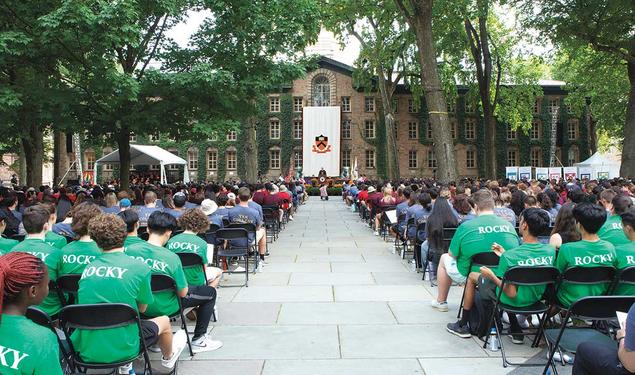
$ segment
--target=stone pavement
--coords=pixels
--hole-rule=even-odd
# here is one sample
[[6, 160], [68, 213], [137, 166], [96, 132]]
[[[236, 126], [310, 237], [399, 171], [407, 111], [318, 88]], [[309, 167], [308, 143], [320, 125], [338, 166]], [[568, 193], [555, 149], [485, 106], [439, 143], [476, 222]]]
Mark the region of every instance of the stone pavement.
[[[251, 276], [248, 288], [230, 287], [231, 282], [241, 283], [243, 275], [234, 275], [223, 280], [218, 299], [219, 318], [211, 333], [212, 338], [225, 342], [218, 351], [197, 354], [192, 360], [184, 351], [179, 367], [179, 374], [266, 375], [306, 374], [353, 375], [423, 374], [432, 375], [462, 374], [466, 373], [496, 375], [509, 373], [513, 368], [503, 369], [499, 352], [485, 351], [477, 339], [462, 339], [448, 333], [444, 326], [455, 319], [462, 289], [453, 286], [449, 299], [450, 311], [443, 314], [428, 306], [436, 291], [395, 254], [391, 254], [392, 244], [374, 236], [367, 226], [338, 199], [323, 202], [313, 197], [300, 210], [275, 243], [269, 245], [271, 254], [264, 272]], [[506, 339], [507, 354], [514, 360], [524, 360], [538, 353], [527, 344], [518, 347]], [[522, 374], [539, 374], [542, 368], [522, 369]]]

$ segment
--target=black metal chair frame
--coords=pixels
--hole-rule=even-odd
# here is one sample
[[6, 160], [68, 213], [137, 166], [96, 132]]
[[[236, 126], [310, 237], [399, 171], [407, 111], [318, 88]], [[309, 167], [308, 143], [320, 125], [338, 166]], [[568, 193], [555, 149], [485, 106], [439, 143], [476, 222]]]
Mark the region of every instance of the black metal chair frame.
[[[51, 318], [47, 313], [34, 306], [27, 307], [26, 317], [35, 323], [46, 328], [51, 330], [55, 336], [59, 346], [60, 352], [62, 356], [62, 368], [67, 367], [71, 371], [75, 370], [71, 355], [68, 352], [65, 347], [57, 332], [56, 331]], [[67, 341], [71, 340], [67, 337], [66, 337]]]
[[624, 284], [635, 285], [635, 266], [630, 266], [617, 271], [617, 275], [613, 284], [610, 288], [609, 294], [614, 294], [616, 290], [620, 285]]
[[[498, 264], [500, 259], [498, 255], [491, 251], [475, 253], [470, 259], [470, 264], [468, 270], [468, 280], [473, 266], [477, 266], [496, 267]], [[464, 286], [461, 300], [458, 311], [457, 318], [460, 318], [463, 310], [463, 304], [465, 296], [468, 281], [467, 278]]]
[[[227, 241], [227, 245], [230, 248], [223, 248], [222, 246], [218, 249], [217, 256], [219, 257], [244, 257], [245, 263], [245, 271], [237, 272], [229, 270], [225, 272], [230, 274], [237, 273], [245, 273], [245, 282], [242, 286], [248, 287], [249, 271], [249, 248], [248, 230], [241, 228], [221, 228], [216, 233], [217, 239]], [[247, 247], [239, 247], [231, 245], [231, 240], [238, 240], [243, 239], [248, 243]]]
[[[127, 364], [133, 361], [140, 356], [144, 356], [144, 373], [152, 375], [152, 369], [142, 329], [138, 312], [127, 304], [113, 303], [102, 304], [71, 305], [63, 308], [60, 313], [60, 326], [67, 338], [70, 337], [71, 330], [77, 329], [90, 330], [96, 330], [109, 329], [123, 327], [134, 324], [138, 327], [139, 347], [139, 352], [133, 357], [124, 359], [120, 361], [108, 363], [96, 363], [84, 362], [75, 350], [71, 340], [68, 341], [74, 368], [78, 371], [84, 372], [88, 369], [114, 369]], [[123, 315], [120, 319], [116, 319], [115, 313], [120, 313]]]
[[[554, 341], [550, 334], [545, 333], [545, 337], [547, 341], [548, 353], [548, 360], [543, 371], [543, 375], [547, 373], [547, 370], [551, 367], [553, 374], [558, 375], [557, 368], [553, 359], [556, 350], [560, 350], [559, 345], [567, 330], [591, 330], [595, 328], [566, 328], [567, 322], [571, 317], [576, 317], [580, 319], [598, 321], [610, 321], [616, 319], [615, 311], [628, 311], [635, 301], [635, 296], [591, 296], [584, 297], [574, 302], [567, 311]], [[597, 331], [595, 337], [598, 338], [604, 334]]]
[[[77, 295], [79, 287], [79, 281], [81, 277], [81, 274], [68, 274], [59, 276], [55, 282], [56, 287], [58, 295], [63, 306], [71, 305], [76, 302]], [[72, 298], [66, 298], [68, 294]]]
[[[517, 286], [542, 286], [555, 285], [558, 281], [560, 274], [558, 270], [554, 267], [527, 267], [520, 266], [508, 269], [502, 279], [502, 283], [497, 294], [497, 299], [489, 321], [489, 327], [495, 324], [496, 332], [500, 344], [503, 363], [503, 368], [509, 365], [516, 366], [543, 366], [545, 363], [513, 363], [507, 360], [503, 343], [501, 338], [503, 329], [499, 319], [495, 318], [498, 314], [499, 310], [514, 314], [522, 314], [526, 315], [543, 314], [541, 318], [541, 322], [547, 318], [547, 313], [549, 306], [541, 301], [525, 307], [518, 307], [502, 304], [501, 297], [507, 284], [513, 284]], [[536, 347], [543, 332], [540, 328], [534, 333], [518, 333], [518, 335], [536, 335], [531, 346]], [[487, 347], [489, 336], [487, 336], [484, 343], [483, 348]]]

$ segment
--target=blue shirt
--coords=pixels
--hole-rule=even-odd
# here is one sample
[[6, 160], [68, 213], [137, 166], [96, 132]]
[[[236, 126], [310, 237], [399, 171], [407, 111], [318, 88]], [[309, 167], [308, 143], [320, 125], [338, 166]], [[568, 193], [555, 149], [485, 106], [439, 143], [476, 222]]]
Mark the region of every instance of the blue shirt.
[[[404, 201], [396, 206], [396, 214], [398, 219], [403, 214], [405, 214], [408, 208], [408, 201]], [[405, 218], [403, 220], [398, 223], [402, 225], [406, 223]]]
[[53, 225], [52, 231], [57, 234], [69, 237], [75, 237], [75, 234], [70, 223], [65, 223], [61, 222]]
[[151, 208], [149, 208], [145, 206], [140, 206], [137, 211], [139, 218], [139, 225], [143, 227], [147, 226], [147, 222], [151, 214], [156, 211], [161, 211], [161, 209], [157, 207]]
[[261, 205], [257, 203], [252, 201], [248, 201], [248, 205], [251, 209], [252, 208], [259, 212], [259, 216], [261, 223], [264, 219], [264, 217]]
[[207, 216], [210, 223], [213, 224], [217, 225], [220, 229], [221, 228], [223, 227], [223, 223], [222, 219], [223, 217], [215, 212], [214, 214], [210, 215]]
[[[229, 219], [230, 223], [249, 223], [254, 224], [257, 228], [262, 225], [262, 221], [260, 219], [258, 211], [252, 208], [248, 207], [239, 206], [235, 206], [233, 209], [229, 210]], [[236, 241], [231, 243], [237, 246], [248, 246], [242, 242], [244, 241]], [[248, 237], [250, 242], [255, 241], [255, 233], [249, 233]]]
[[423, 210], [423, 207], [419, 204], [417, 203], [407, 208], [406, 213], [406, 223], [410, 220], [408, 219], [414, 218], [417, 211], [419, 211]]
[[183, 210], [167, 209], [163, 209], [163, 212], [165, 212], [178, 219], [179, 217], [183, 215], [184, 211]]
[[113, 206], [111, 207], [100, 207], [102, 211], [103, 212], [105, 213], [116, 214], [120, 212], [120, 207], [118, 206]]
[[215, 214], [220, 216], [224, 218], [229, 218], [229, 212], [235, 208], [233, 208], [219, 207], [215, 213]]

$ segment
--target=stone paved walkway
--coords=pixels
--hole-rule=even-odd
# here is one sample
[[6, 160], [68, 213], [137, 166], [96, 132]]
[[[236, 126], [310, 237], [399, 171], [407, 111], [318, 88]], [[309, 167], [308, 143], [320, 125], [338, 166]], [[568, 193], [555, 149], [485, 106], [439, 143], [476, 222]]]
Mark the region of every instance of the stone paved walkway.
[[[338, 198], [324, 202], [311, 198], [270, 248], [269, 264], [263, 272], [252, 277], [248, 288], [228, 287], [229, 282], [242, 280], [237, 275], [224, 281], [219, 291], [219, 321], [212, 330], [212, 337], [224, 341], [224, 347], [214, 352], [197, 354], [192, 360], [184, 354], [179, 366], [179, 374], [266, 375], [315, 375], [461, 374], [506, 374], [511, 370], [502, 367], [499, 353], [483, 350], [477, 339], [460, 339], [446, 332], [445, 325], [455, 319], [461, 290], [453, 286], [450, 296], [450, 313], [439, 313], [428, 306], [437, 290], [421, 280], [421, 275], [412, 272], [399, 256], [391, 253], [392, 244], [377, 238]], [[538, 353], [526, 344], [522, 346], [513, 345], [506, 339], [509, 356], [516, 360], [528, 358]], [[541, 369], [533, 368], [522, 373], [539, 374]]]

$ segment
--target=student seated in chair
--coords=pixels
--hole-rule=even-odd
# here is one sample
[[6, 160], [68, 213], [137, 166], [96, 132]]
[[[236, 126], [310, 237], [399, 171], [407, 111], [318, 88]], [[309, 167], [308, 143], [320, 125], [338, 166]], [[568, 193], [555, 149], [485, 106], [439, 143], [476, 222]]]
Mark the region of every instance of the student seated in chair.
[[58, 276], [70, 274], [81, 274], [87, 265], [96, 258], [101, 255], [101, 251], [95, 242], [90, 237], [88, 231], [88, 226], [91, 219], [101, 214], [101, 209], [95, 204], [87, 202], [83, 202], [73, 208], [72, 229], [79, 238], [65, 246], [62, 250], [62, 254], [58, 269]]
[[146, 242], [138, 236], [139, 222], [139, 216], [135, 210], [126, 210], [118, 213], [117, 215], [126, 223], [127, 231], [127, 236], [124, 242], [124, 251], [126, 251], [129, 246], [138, 243], [142, 243]]
[[162, 274], [170, 276], [175, 280], [178, 296], [171, 292], [159, 292], [154, 295], [154, 302], [148, 306], [145, 315], [150, 316], [172, 315], [179, 311], [179, 306], [177, 298], [182, 298], [182, 308], [194, 307], [198, 308], [197, 323], [192, 340], [192, 348], [194, 352], [216, 350], [222, 346], [222, 342], [210, 340], [207, 335], [208, 326], [213, 313], [216, 296], [216, 289], [207, 285], [200, 285], [190, 291], [183, 267], [179, 257], [173, 252], [164, 247], [170, 238], [172, 233], [177, 227], [177, 220], [171, 215], [164, 212], [153, 212], [148, 219], [149, 238], [147, 242], [130, 245], [126, 250], [126, 254], [142, 261], [150, 267], [152, 274]]
[[[103, 253], [84, 269], [79, 285], [78, 300], [79, 304], [123, 303], [142, 313], [146, 311], [148, 305], [152, 304], [154, 299], [151, 290], [150, 278], [151, 270], [146, 264], [125, 254], [123, 250], [124, 241], [127, 235], [126, 224], [114, 214], [100, 214], [89, 222], [89, 233]], [[139, 335], [136, 325], [102, 330], [84, 330], [78, 329], [70, 336], [75, 350], [81, 354], [82, 359], [89, 362], [106, 363], [122, 360], [133, 357], [139, 352]], [[185, 332], [181, 330], [173, 336], [168, 316], [158, 316], [152, 319], [140, 321], [146, 346], [158, 342], [162, 356], [162, 366], [172, 370], [186, 344]]]
[[[13, 247], [19, 243], [19, 241], [2, 237], [0, 236], [0, 255], [9, 252]], [[0, 234], [1, 236], [3, 232], [7, 225], [7, 220], [5, 214], [0, 210]]]
[[[494, 270], [484, 266], [480, 268], [480, 274], [472, 271], [470, 278], [476, 278], [480, 296], [485, 296], [488, 303], [495, 304], [499, 289], [502, 284], [502, 279], [506, 271], [511, 268], [520, 266], [539, 267], [552, 266], [555, 258], [555, 249], [550, 245], [540, 243], [538, 237], [549, 226], [551, 218], [546, 211], [538, 208], [526, 208], [520, 215], [519, 230], [522, 236], [523, 243], [518, 247], [506, 250], [498, 244], [493, 244], [492, 249], [500, 258], [499, 266]], [[518, 286], [511, 284], [506, 284], [501, 295], [501, 304], [517, 307], [524, 307], [529, 306], [541, 300], [546, 288], [545, 286]], [[515, 314], [508, 314], [512, 333], [512, 342], [516, 344], [522, 344], [524, 340], [521, 327]], [[490, 316], [480, 318], [489, 320]]]
[[48, 294], [48, 286], [49, 280], [47, 268], [40, 258], [21, 252], [14, 252], [0, 256], [0, 346], [2, 350], [0, 354], [0, 373], [7, 375], [27, 374], [32, 375], [62, 375], [59, 357], [59, 348], [58, 343], [52, 331], [29, 320], [25, 316], [28, 307], [41, 304], [44, 299]]
[[[621, 214], [621, 222], [623, 229], [623, 231], [629, 241], [628, 243], [616, 246], [616, 250], [617, 266], [618, 270], [622, 270], [625, 268], [635, 266], [635, 209], [632, 208]], [[622, 284], [617, 286], [614, 294], [619, 295], [635, 295], [635, 285], [629, 284]]]
[[[27, 234], [26, 238], [21, 242], [12, 248], [11, 252], [24, 252], [29, 253], [43, 260], [48, 269], [49, 278], [54, 281], [57, 280], [58, 268], [62, 253], [61, 249], [55, 248], [44, 241], [49, 228], [49, 219], [50, 213], [48, 208], [42, 204], [26, 207], [23, 216], [23, 224]], [[61, 302], [57, 294], [53, 292], [48, 295], [38, 307], [52, 317], [55, 317], [62, 308]]]
[[[599, 238], [597, 233], [605, 221], [607, 214], [603, 207], [592, 203], [584, 202], [576, 205], [573, 210], [573, 214], [582, 239], [580, 241], [563, 244], [560, 248], [556, 262], [556, 267], [562, 273], [573, 267], [617, 266], [615, 247], [610, 243]], [[589, 285], [571, 284], [564, 282], [558, 289], [557, 297], [562, 306], [567, 308], [581, 297], [604, 295], [610, 285]]]

